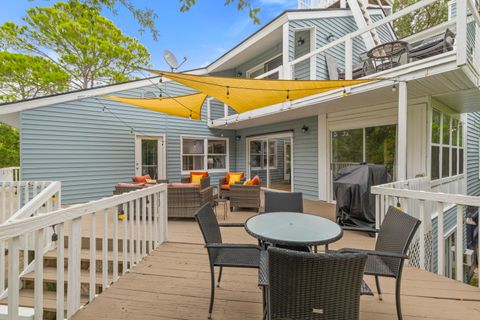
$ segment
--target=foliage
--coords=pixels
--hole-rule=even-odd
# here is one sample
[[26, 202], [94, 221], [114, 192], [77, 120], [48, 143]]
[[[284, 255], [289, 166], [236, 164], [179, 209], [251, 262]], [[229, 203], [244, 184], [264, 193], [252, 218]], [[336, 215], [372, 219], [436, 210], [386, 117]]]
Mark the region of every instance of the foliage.
[[[244, 11], [242, 10], [248, 9], [249, 13], [249, 17], [252, 19], [255, 24], [260, 24], [260, 20], [258, 18], [258, 13], [260, 12], [260, 8], [253, 8], [251, 5], [250, 0], [225, 0], [225, 6], [231, 5], [235, 3], [237, 3], [237, 9], [240, 11]], [[180, 9], [181, 12], [185, 12], [190, 11], [191, 7], [195, 5], [197, 0], [180, 0], [180, 1], [182, 5]]]
[[[395, 32], [400, 39], [422, 31], [444, 22], [448, 20], [448, 0], [443, 0], [434, 3], [396, 20], [393, 23]], [[393, 3], [393, 11], [396, 12], [405, 8], [419, 1], [420, 0], [395, 0]]]
[[0, 123], [0, 168], [5, 167], [19, 166], [20, 162], [19, 149], [19, 135], [18, 130], [5, 124]]
[[139, 43], [137, 39], [126, 36], [111, 21], [100, 14], [100, 8], [90, 6], [73, 0], [66, 2], [59, 2], [51, 7], [35, 7], [27, 10], [27, 16], [23, 18], [25, 25], [21, 26], [8, 22], [0, 27], [0, 47], [39, 56], [51, 61], [63, 70], [70, 78], [71, 86], [76, 89], [82, 89], [92, 87], [99, 84], [105, 84], [125, 81], [132, 78], [139, 65], [148, 65], [150, 55], [145, 47]]
[[31, 56], [19, 53], [0, 52], [0, 102], [7, 102], [17, 100], [21, 100], [55, 93], [63, 91], [68, 88], [69, 78], [67, 74], [59, 67], [47, 59], [37, 56]]

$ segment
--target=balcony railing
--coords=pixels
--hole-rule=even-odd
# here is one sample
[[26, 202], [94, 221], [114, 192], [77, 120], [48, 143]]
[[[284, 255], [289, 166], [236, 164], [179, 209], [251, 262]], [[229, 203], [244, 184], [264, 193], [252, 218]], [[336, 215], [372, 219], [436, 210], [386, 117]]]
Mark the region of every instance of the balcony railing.
[[20, 179], [20, 168], [18, 167], [9, 167], [5, 168], [0, 168], [0, 182], [3, 181], [19, 181]]
[[[379, 35], [383, 31], [391, 29], [391, 24], [398, 19], [408, 15], [413, 15], [428, 6], [437, 3], [443, 0], [422, 0], [418, 2], [352, 33], [348, 34], [290, 62], [285, 68], [283, 76], [287, 79], [295, 79], [295, 68], [301, 63], [310, 60], [310, 64], [325, 60], [326, 55], [332, 56], [338, 65], [339, 69], [343, 69], [344, 79], [349, 79], [366, 76], [377, 77], [391, 70], [380, 69], [371, 62], [366, 67], [360, 74], [354, 70], [355, 64], [365, 67], [365, 63], [369, 61], [364, 54], [360, 54], [353, 42], [363, 43], [362, 37], [375, 29]], [[448, 21], [401, 40], [410, 43], [417, 42], [442, 33], [449, 29], [456, 33], [454, 48], [456, 62], [459, 67], [468, 63], [472, 65], [480, 75], [480, 16], [473, 0], [466, 0], [457, 2], [456, 17]], [[410, 64], [415, 60], [408, 59], [408, 53], [401, 65]]]
[[[480, 197], [468, 196], [459, 193], [465, 193], [464, 187], [465, 179], [462, 174], [445, 180], [433, 181], [426, 177], [391, 183], [372, 187], [371, 192], [376, 195], [376, 223], [378, 228], [381, 224], [389, 206], [400, 206], [403, 211], [420, 219], [422, 223], [417, 235], [417, 246], [410, 262], [413, 265], [425, 270], [432, 271], [436, 268], [432, 265], [433, 239], [437, 240], [437, 248], [435, 253], [437, 257], [437, 263], [436, 270], [439, 275], [445, 275], [445, 250], [444, 227], [447, 214], [454, 214], [456, 222], [455, 255], [455, 261], [456, 279], [464, 282], [464, 229], [466, 225], [466, 206], [480, 208]], [[432, 191], [439, 188], [445, 190], [457, 190], [458, 194]], [[432, 221], [436, 219], [437, 226], [435, 230], [436, 234], [433, 234]]]

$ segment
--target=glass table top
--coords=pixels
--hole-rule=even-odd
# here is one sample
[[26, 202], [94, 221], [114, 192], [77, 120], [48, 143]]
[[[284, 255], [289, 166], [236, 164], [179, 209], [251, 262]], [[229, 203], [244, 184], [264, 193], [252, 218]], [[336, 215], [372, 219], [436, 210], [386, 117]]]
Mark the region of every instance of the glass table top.
[[327, 244], [335, 241], [341, 238], [343, 234], [341, 227], [333, 221], [317, 216], [303, 213], [287, 212], [275, 212], [256, 215], [247, 220], [245, 227], [248, 233], [258, 239], [279, 244], [293, 244], [316, 245]]

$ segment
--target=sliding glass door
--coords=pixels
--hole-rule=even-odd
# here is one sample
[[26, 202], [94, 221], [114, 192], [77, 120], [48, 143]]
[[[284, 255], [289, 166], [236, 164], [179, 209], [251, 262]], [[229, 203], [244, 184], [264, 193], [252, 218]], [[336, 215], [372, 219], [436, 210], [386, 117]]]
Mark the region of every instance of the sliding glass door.
[[292, 191], [292, 178], [293, 141], [291, 132], [282, 133], [262, 136], [251, 137], [247, 138], [247, 176], [251, 178], [258, 175], [262, 182], [262, 186], [271, 189], [287, 191]]

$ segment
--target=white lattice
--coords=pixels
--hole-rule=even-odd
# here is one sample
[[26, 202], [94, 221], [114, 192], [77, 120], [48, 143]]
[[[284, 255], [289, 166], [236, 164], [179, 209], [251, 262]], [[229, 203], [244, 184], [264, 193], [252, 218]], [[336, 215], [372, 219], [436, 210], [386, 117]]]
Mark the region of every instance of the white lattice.
[[[433, 250], [432, 231], [425, 232], [425, 264], [424, 269], [429, 271], [433, 271], [432, 265], [433, 255]], [[420, 269], [420, 248], [419, 237], [412, 242], [409, 251], [409, 265]]]

